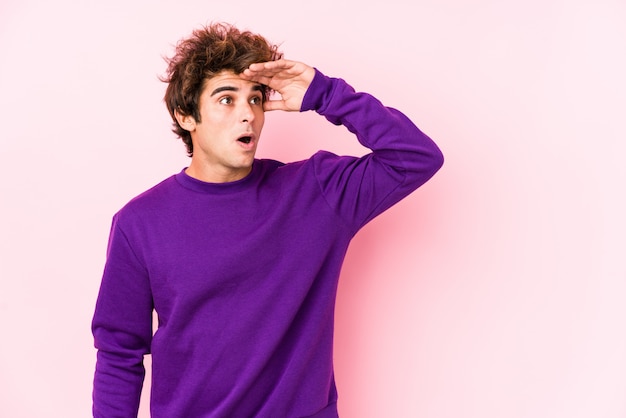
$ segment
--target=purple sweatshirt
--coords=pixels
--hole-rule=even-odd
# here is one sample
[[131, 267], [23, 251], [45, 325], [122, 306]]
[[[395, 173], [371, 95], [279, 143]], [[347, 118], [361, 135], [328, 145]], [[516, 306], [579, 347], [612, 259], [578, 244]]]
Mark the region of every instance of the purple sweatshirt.
[[[436, 145], [399, 111], [385, 107], [369, 94], [357, 93], [341, 79], [328, 78], [318, 71], [304, 98], [301, 111], [314, 110], [335, 124], [343, 124], [372, 152], [360, 158], [338, 156], [321, 150], [306, 161], [285, 164], [272, 160], [256, 159], [249, 176], [231, 183], [212, 184], [193, 179], [181, 171], [130, 201], [113, 218], [104, 272], [92, 325], [97, 357], [93, 395], [94, 417], [136, 417], [144, 376], [143, 355], [152, 354], [151, 414], [157, 418], [232, 417], [337, 417], [337, 395], [333, 372], [333, 316], [339, 273], [350, 241], [362, 226], [426, 182], [441, 166], [444, 158]], [[153, 336], [152, 311], [158, 314], [158, 328]]]

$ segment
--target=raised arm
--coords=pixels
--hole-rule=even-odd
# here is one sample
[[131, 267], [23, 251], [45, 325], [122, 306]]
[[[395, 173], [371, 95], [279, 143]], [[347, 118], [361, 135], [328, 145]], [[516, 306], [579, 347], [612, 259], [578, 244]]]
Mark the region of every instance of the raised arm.
[[321, 188], [328, 202], [337, 209], [338, 214], [353, 227], [357, 229], [419, 187], [434, 175], [443, 164], [443, 155], [438, 146], [405, 115], [396, 109], [384, 105], [370, 94], [356, 91], [342, 79], [328, 77], [315, 69], [315, 75], [301, 104], [301, 111], [315, 111], [334, 124], [343, 125], [354, 134], [362, 145], [373, 151], [361, 157], [339, 157], [327, 152], [318, 153], [313, 159]]

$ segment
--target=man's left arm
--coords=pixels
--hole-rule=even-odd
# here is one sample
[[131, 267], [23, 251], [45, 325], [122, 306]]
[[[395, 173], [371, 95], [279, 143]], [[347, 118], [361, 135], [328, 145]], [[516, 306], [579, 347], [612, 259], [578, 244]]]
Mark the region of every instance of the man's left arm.
[[317, 71], [302, 104], [302, 111], [313, 110], [322, 115], [333, 124], [343, 125], [356, 136], [361, 144], [373, 151], [359, 158], [339, 157], [329, 153], [319, 153], [313, 157], [319, 181], [327, 200], [338, 209], [338, 213], [350, 224], [359, 228], [425, 183], [439, 170], [443, 163], [443, 155], [438, 146], [407, 117], [396, 109], [384, 106], [379, 100], [367, 93], [357, 92], [342, 79], [328, 77]]
[[318, 153], [312, 158], [322, 190], [327, 200], [347, 222], [357, 229], [419, 187], [434, 175], [443, 164], [443, 155], [437, 145], [400, 111], [383, 105], [379, 100], [367, 93], [357, 92], [342, 79], [327, 77], [316, 69], [295, 61], [280, 60], [268, 63], [253, 64], [242, 74], [252, 80], [268, 85], [281, 94], [281, 99], [265, 102], [266, 110], [315, 111], [334, 124], [343, 125], [356, 136], [360, 143], [373, 151], [361, 158], [339, 157], [330, 153]]

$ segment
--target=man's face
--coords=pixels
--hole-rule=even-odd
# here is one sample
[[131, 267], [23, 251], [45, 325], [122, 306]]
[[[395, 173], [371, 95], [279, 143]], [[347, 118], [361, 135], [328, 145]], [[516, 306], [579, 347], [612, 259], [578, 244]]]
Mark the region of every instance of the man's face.
[[206, 81], [199, 100], [200, 123], [187, 116], [184, 120], [191, 125], [182, 127], [190, 131], [194, 148], [192, 161], [188, 170], [188, 175], [210, 182], [226, 182], [238, 180], [246, 176], [251, 170], [264, 121], [263, 94], [260, 84], [242, 79], [232, 71], [224, 71]]

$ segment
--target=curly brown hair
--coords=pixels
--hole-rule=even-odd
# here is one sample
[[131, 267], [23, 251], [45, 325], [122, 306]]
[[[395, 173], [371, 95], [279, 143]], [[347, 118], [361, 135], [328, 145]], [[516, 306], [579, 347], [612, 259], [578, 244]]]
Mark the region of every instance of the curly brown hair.
[[[232, 25], [224, 23], [214, 23], [207, 26], [194, 30], [190, 36], [178, 42], [175, 49], [175, 54], [170, 58], [165, 58], [168, 64], [166, 75], [160, 79], [168, 84], [164, 99], [169, 112], [173, 120], [173, 132], [183, 140], [189, 156], [193, 156], [193, 146], [190, 133], [179, 125], [175, 113], [185, 116], [191, 115], [197, 122], [201, 122], [199, 110], [199, 99], [204, 88], [205, 81], [225, 70], [229, 70], [239, 75], [252, 63], [271, 61], [281, 59], [283, 54], [278, 51], [278, 46], [270, 43], [263, 37], [248, 31], [241, 31]], [[263, 101], [270, 93], [269, 87], [263, 86]]]

